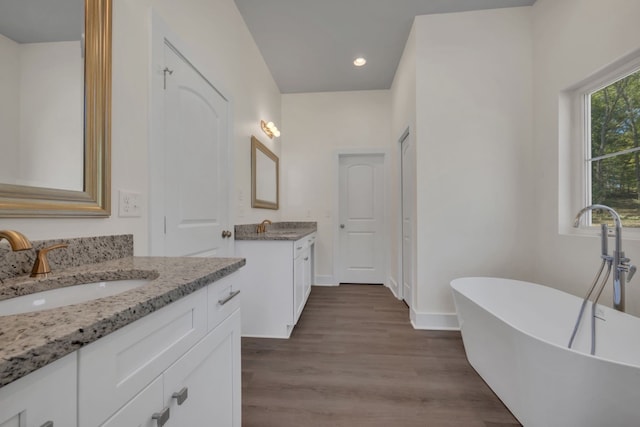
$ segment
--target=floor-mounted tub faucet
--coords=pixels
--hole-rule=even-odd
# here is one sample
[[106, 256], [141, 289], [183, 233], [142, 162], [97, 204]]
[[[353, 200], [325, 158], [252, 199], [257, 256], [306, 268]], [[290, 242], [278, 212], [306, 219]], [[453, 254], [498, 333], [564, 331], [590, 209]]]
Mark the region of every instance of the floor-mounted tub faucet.
[[[603, 210], [609, 212], [614, 221], [615, 229], [615, 247], [612, 259], [613, 266], [615, 266], [613, 278], [613, 287], [614, 291], [613, 300], [613, 305], [616, 310], [625, 311], [625, 288], [626, 282], [630, 280], [636, 271], [636, 267], [629, 264], [630, 259], [625, 257], [622, 247], [622, 226], [620, 217], [615, 210], [605, 205], [598, 204], [594, 204], [581, 209], [578, 213], [575, 218], [573, 226], [577, 228], [579, 225], [581, 217], [587, 212], [594, 210]], [[603, 258], [608, 257], [607, 250], [607, 236], [606, 227], [602, 227], [602, 244]]]

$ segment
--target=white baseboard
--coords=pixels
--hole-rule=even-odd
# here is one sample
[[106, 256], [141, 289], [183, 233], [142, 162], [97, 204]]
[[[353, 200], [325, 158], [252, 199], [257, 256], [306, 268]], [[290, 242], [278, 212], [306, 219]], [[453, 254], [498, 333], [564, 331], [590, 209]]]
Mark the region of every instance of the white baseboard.
[[410, 319], [412, 324], [415, 329], [426, 330], [460, 330], [460, 329], [456, 313], [423, 313], [417, 312], [411, 307], [410, 314]]
[[399, 288], [398, 284], [394, 279], [393, 277], [390, 277], [388, 286], [391, 291], [396, 298], [399, 299], [400, 299], [399, 294]]
[[330, 275], [316, 275], [315, 278], [315, 282], [312, 284], [315, 286], [337, 286], [340, 284]]

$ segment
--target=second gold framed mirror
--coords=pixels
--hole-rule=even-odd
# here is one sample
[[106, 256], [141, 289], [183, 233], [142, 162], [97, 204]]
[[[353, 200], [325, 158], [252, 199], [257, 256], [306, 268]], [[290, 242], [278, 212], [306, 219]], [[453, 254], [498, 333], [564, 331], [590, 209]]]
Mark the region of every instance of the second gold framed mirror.
[[251, 136], [251, 159], [252, 181], [252, 207], [277, 210], [279, 209], [279, 158], [255, 137]]

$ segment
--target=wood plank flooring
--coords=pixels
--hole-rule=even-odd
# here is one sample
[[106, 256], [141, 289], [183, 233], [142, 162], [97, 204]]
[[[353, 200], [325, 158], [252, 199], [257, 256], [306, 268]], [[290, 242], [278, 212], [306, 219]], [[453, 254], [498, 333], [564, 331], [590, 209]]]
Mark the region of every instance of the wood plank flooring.
[[396, 299], [386, 287], [372, 285], [342, 285], [338, 287], [313, 287], [308, 303], [289, 340], [242, 338], [242, 414], [244, 427], [305, 427], [328, 426], [363, 427], [393, 426], [402, 427], [504, 427], [521, 426], [471, 367], [466, 359], [459, 332], [414, 330], [410, 324], [408, 309], [404, 303]]

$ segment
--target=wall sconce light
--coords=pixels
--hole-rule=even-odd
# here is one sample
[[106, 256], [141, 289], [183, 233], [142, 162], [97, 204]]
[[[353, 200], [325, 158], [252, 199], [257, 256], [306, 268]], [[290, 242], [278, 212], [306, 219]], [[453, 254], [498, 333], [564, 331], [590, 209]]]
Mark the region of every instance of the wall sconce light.
[[272, 139], [275, 137], [280, 137], [280, 132], [273, 122], [269, 122], [267, 123], [263, 120], [261, 120], [261, 127], [262, 129], [268, 137]]

